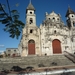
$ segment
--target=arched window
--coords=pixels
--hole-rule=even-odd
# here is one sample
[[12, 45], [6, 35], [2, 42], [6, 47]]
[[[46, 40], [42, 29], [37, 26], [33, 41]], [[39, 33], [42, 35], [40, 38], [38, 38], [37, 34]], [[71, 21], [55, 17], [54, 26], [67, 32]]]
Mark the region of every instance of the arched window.
[[59, 21], [59, 18], [56, 19]]
[[54, 34], [56, 34], [56, 30], [54, 30]]
[[73, 14], [72, 17], [74, 17]]
[[31, 17], [30, 19], [30, 24], [34, 23], [33, 22], [33, 19]]
[[55, 20], [54, 16], [53, 19]]
[[54, 16], [52, 19], [53, 23], [55, 20]]
[[30, 33], [33, 33], [33, 31], [34, 30], [30, 29]]

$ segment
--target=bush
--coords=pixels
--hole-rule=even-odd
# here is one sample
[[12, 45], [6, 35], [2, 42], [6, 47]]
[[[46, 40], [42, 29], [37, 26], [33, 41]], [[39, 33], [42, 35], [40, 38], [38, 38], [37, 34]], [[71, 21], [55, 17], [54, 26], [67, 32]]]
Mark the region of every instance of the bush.
[[0, 58], [3, 58], [3, 55], [0, 55]]
[[42, 63], [38, 64], [38, 67], [44, 67], [46, 66]]

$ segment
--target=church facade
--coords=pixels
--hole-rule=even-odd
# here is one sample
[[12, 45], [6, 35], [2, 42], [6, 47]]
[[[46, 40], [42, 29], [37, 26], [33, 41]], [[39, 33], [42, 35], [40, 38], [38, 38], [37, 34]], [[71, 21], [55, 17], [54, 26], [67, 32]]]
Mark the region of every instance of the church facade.
[[33, 55], [40, 55], [38, 56], [46, 55], [50, 55], [61, 54], [65, 53], [63, 52], [66, 51], [70, 53], [75, 53], [75, 12], [69, 7], [66, 14], [67, 21], [67, 25], [64, 24], [61, 18], [60, 14], [56, 14], [53, 10], [49, 15], [46, 11], [45, 17], [46, 16], [45, 20], [43, 22], [40, 26], [41, 27], [37, 27], [36, 22], [36, 18], [35, 9], [31, 2], [30, 2], [26, 10], [26, 23], [24, 28], [23, 29], [22, 33], [22, 37], [18, 48], [22, 57], [24, 56]]

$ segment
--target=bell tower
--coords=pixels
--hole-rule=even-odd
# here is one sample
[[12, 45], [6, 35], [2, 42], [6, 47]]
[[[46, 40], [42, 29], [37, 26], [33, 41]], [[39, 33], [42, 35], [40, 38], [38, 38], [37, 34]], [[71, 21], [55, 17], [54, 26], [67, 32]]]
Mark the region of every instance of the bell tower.
[[31, 2], [31, 0], [30, 1], [30, 2], [26, 10], [26, 25], [36, 25], [36, 20], [35, 9]]
[[75, 13], [69, 6], [66, 14], [67, 20], [67, 24], [69, 28], [74, 27], [75, 25]]
[[26, 9], [26, 23], [24, 29], [23, 27], [22, 38], [22, 51], [21, 56], [35, 55], [39, 55], [41, 53], [40, 50], [40, 29], [37, 27], [36, 22], [36, 18], [35, 9], [31, 2], [31, 0], [27, 8]]

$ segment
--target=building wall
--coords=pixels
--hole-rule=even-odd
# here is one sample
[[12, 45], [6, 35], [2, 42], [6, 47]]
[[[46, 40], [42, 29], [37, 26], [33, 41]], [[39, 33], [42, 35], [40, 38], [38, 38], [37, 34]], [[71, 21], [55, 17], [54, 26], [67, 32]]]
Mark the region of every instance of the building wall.
[[18, 48], [6, 48], [6, 52], [7, 56], [12, 57], [20, 56], [20, 52], [19, 52]]
[[[43, 25], [42, 23], [40, 27], [41, 31], [41, 46], [42, 54], [45, 55], [45, 54], [49, 55], [53, 55], [53, 49], [52, 44], [53, 40], [57, 39], [58, 40], [61, 42], [61, 48], [62, 52], [61, 50], [62, 53], [61, 54], [65, 53], [63, 52], [65, 51], [69, 51], [67, 52], [73, 53], [73, 49], [72, 46], [73, 42], [71, 40], [72, 31], [70, 30], [69, 29], [66, 25], [65, 27], [65, 25], [60, 18], [61, 17], [57, 15], [57, 14], [53, 12], [49, 14], [47, 12], [46, 15], [46, 20], [44, 20]], [[53, 19], [54, 18], [56, 19]]]
[[[24, 27], [25, 31], [24, 29], [23, 32], [22, 42], [23, 40], [22, 45], [23, 49], [22, 52], [22, 56], [27, 56], [28, 54], [28, 44], [29, 40], [34, 40], [35, 42], [35, 55], [41, 54], [40, 53], [40, 38], [39, 40], [40, 36], [40, 33], [38, 27], [35, 26], [34, 28], [32, 27], [26, 27], [26, 30]], [[30, 34], [30, 29], [33, 29], [33, 32], [31, 33]], [[26, 33], [26, 31], [27, 31], [27, 32]]]
[[[68, 14], [67, 17], [67, 25], [65, 25], [61, 18], [61, 15], [60, 14], [56, 14], [53, 10], [49, 15], [46, 11], [45, 18], [45, 19], [42, 23], [41, 25], [40, 23], [40, 27], [37, 27], [36, 22], [36, 15], [34, 10], [32, 6], [32, 9], [30, 8], [25, 11], [27, 11], [26, 14], [26, 24], [24, 28], [23, 27], [23, 31], [21, 41], [19, 46], [20, 48], [18, 49], [21, 49], [21, 56], [27, 56], [32, 54], [28, 54], [29, 49], [28, 47], [28, 43], [30, 40], [34, 40], [35, 44], [35, 54], [32, 55], [40, 55], [38, 56], [43, 55], [50, 55], [59, 54], [63, 54], [65, 50], [66, 51], [72, 53], [74, 53], [75, 51], [75, 27], [73, 22], [75, 22], [75, 14]], [[60, 50], [61, 48], [61, 51], [56, 51], [56, 53], [53, 53], [54, 48], [55, 49], [57, 50], [58, 49]], [[53, 44], [54, 40], [58, 41], [54, 43], [54, 47]], [[72, 28], [69, 28], [69, 24], [70, 26]], [[29, 20], [32, 19], [32, 21]], [[58, 42], [58, 46], [57, 44]], [[32, 47], [31, 49], [33, 49]]]

